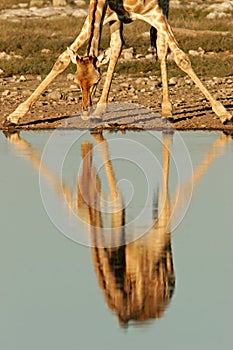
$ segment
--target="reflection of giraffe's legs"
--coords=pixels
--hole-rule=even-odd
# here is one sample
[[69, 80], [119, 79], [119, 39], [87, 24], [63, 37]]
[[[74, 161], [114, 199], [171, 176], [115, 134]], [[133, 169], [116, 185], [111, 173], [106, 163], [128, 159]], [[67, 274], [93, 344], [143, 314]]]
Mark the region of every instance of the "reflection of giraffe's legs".
[[169, 172], [170, 154], [170, 150], [172, 145], [173, 139], [173, 132], [166, 132], [166, 131], [162, 133], [163, 151], [163, 188], [164, 186], [163, 192], [169, 193], [168, 192], [168, 184], [169, 178], [168, 180]]
[[120, 194], [118, 190], [117, 183], [109, 153], [108, 143], [101, 133], [93, 133], [92, 136], [95, 141], [99, 147], [102, 156], [105, 172], [107, 179], [111, 195], [111, 202], [108, 201], [107, 204], [111, 210], [111, 224], [112, 230], [111, 239], [111, 243], [115, 246], [122, 245], [124, 241], [124, 232], [123, 228], [124, 224], [124, 211], [122, 203], [122, 199]]
[[105, 111], [112, 80], [116, 65], [121, 52], [122, 46], [122, 25], [120, 21], [116, 21], [110, 24], [111, 37], [110, 46], [111, 50], [110, 59], [102, 94], [100, 99], [98, 103], [96, 111], [92, 114], [92, 117], [98, 118]]
[[[66, 69], [70, 62], [70, 55], [66, 49], [58, 58], [49, 74], [47, 76], [36, 89], [32, 94], [26, 101], [19, 105], [17, 109], [7, 117], [6, 123], [18, 124], [20, 118], [23, 118], [29, 110], [33, 103], [37, 102], [36, 101], [49, 84], [61, 73]], [[70, 47], [73, 51], [77, 51], [85, 42], [87, 38], [89, 18], [87, 17], [80, 33], [76, 40], [72, 43]]]
[[193, 190], [202, 176], [206, 174], [209, 168], [215, 159], [219, 157], [223, 154], [228, 143], [232, 142], [232, 137], [223, 133], [222, 132], [218, 139], [212, 143], [207, 152], [203, 153], [204, 157], [201, 163], [194, 169], [191, 177], [185, 182], [177, 187], [174, 193], [171, 203], [172, 220], [175, 221], [177, 220], [177, 216], [180, 212], [180, 208], [182, 208], [186, 202], [187, 197], [191, 197]]
[[109, 154], [109, 151], [107, 142], [104, 138], [101, 133], [94, 133], [93, 132], [92, 137], [99, 146], [100, 148], [104, 163], [105, 170], [111, 192], [112, 202], [114, 202], [119, 199], [119, 194], [116, 181], [111, 162]]
[[189, 58], [179, 47], [174, 36], [170, 27], [162, 13], [162, 12], [158, 13], [158, 10], [156, 6], [155, 11], [152, 10], [151, 13], [146, 14], [148, 15], [134, 14], [132, 15], [132, 19], [135, 20], [137, 19], [142, 20], [155, 27], [159, 31], [163, 32], [166, 38], [169, 47], [173, 53], [175, 61], [179, 68], [185, 72], [195, 83], [199, 88], [204, 95], [209, 101], [214, 112], [218, 115], [220, 119], [223, 123], [229, 120], [232, 120], [232, 116], [225, 108], [222, 103], [216, 100], [205, 87], [197, 76], [193, 69]]
[[160, 222], [164, 221], [164, 225], [167, 225], [170, 219], [170, 203], [168, 189], [169, 176], [170, 158], [170, 150], [173, 140], [173, 132], [164, 132], [162, 133], [163, 153], [163, 174], [162, 185], [161, 190], [159, 194], [159, 202]]
[[171, 118], [172, 116], [172, 106], [169, 97], [168, 84], [167, 71], [166, 60], [168, 45], [165, 37], [163, 33], [158, 32], [157, 37], [157, 52], [161, 67], [162, 88], [162, 116], [166, 118]]

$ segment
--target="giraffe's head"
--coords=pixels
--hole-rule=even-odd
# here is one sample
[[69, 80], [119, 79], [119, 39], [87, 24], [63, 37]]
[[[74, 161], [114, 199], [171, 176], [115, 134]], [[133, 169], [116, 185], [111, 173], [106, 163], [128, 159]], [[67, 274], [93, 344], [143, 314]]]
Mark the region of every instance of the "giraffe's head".
[[82, 107], [83, 111], [87, 111], [92, 104], [91, 97], [93, 89], [97, 84], [100, 79], [99, 67], [104, 64], [108, 62], [109, 58], [109, 52], [102, 54], [98, 57], [89, 56], [85, 56], [81, 57], [77, 55], [69, 48], [67, 48], [70, 55], [71, 61], [77, 66], [77, 70], [75, 74], [75, 82], [80, 86], [82, 93]]

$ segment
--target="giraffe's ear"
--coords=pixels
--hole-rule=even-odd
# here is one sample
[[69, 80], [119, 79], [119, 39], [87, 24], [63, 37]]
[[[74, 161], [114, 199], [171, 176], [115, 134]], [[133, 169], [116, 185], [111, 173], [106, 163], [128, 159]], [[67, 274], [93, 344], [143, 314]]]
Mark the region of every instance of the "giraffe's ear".
[[67, 46], [67, 50], [70, 56], [72, 63], [76, 64], [77, 62], [77, 57], [73, 50], [68, 47]]
[[105, 50], [106, 51], [101, 52], [97, 59], [97, 64], [96, 62], [97, 67], [101, 67], [100, 66], [108, 63], [110, 59], [111, 49], [112, 48], [109, 48]]

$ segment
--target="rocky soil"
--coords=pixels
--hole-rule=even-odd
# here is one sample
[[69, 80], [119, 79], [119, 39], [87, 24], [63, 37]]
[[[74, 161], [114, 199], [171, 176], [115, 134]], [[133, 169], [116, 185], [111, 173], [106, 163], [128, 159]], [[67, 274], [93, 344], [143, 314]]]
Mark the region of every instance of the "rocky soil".
[[[148, 77], [140, 76], [135, 78], [115, 74], [109, 100], [109, 111], [103, 116], [103, 120], [97, 122], [83, 121], [80, 116], [81, 104], [81, 92], [73, 80], [73, 75], [69, 74], [60, 76], [43, 94], [35, 104], [22, 122], [21, 129], [38, 129], [62, 127], [77, 128], [103, 127], [108, 128], [123, 128], [158, 129], [170, 126], [161, 117], [161, 99], [162, 91], [160, 78], [153, 75]], [[172, 127], [183, 130], [193, 129], [212, 130], [224, 130], [233, 131], [233, 123], [224, 126], [212, 110], [209, 103], [201, 94], [189, 78], [180, 78], [172, 77], [169, 81], [170, 94], [173, 105], [173, 119]], [[0, 83], [5, 87], [1, 95], [1, 107], [0, 128], [5, 118], [22, 102], [28, 97], [41, 80], [40, 76], [15, 76], [1, 78]], [[232, 97], [233, 85], [233, 75], [232, 77], [208, 79], [203, 82], [216, 98], [222, 102], [233, 116], [233, 101]], [[101, 93], [102, 85], [102, 80], [97, 89], [93, 102], [97, 102]], [[120, 108], [120, 113], [115, 112]]]
[[[83, 121], [80, 116], [81, 102], [81, 92], [74, 82], [71, 74], [63, 74], [47, 89], [22, 121], [21, 127], [25, 129], [39, 129], [61, 127], [85, 128], [92, 127], [119, 128], [135, 128], [148, 129], [163, 128], [169, 126], [160, 116], [162, 91], [160, 78], [152, 74], [145, 76], [139, 72], [137, 77], [119, 75], [115, 74], [109, 100], [109, 111], [103, 116], [103, 120], [97, 122]], [[188, 77], [182, 78], [171, 77], [169, 81], [169, 85], [173, 110], [174, 119], [172, 124], [175, 129], [233, 130], [233, 122], [223, 126], [219, 119], [212, 111], [210, 105]], [[0, 101], [1, 105], [0, 128], [2, 128], [2, 123], [9, 114], [22, 102], [27, 98], [40, 82], [42, 78], [38, 76], [7, 76], [0, 68]], [[21, 3], [13, 8], [0, 11], [0, 19], [15, 20], [24, 17], [28, 18], [58, 16], [85, 16], [87, 12], [84, 0], [77, 0], [75, 4], [75, 9], [68, 6], [53, 7], [48, 6], [49, 2], [38, 1], [42, 5], [37, 7], [35, 1]], [[185, 6], [206, 9], [208, 18], [221, 18], [225, 16], [229, 21], [233, 11], [233, 1], [187, 1], [171, 0], [171, 6], [176, 7]], [[233, 75], [223, 78], [203, 78], [202, 80], [212, 94], [225, 105], [233, 116]], [[123, 51], [121, 60], [135, 60], [152, 59], [149, 52], [147, 57], [135, 57], [133, 48]], [[93, 102], [97, 103], [101, 93], [102, 85], [102, 80], [98, 86]], [[208, 54], [201, 49], [188, 53], [192, 56]], [[12, 59], [6, 52], [0, 52], [0, 59]], [[115, 111], [120, 108], [120, 112]]]

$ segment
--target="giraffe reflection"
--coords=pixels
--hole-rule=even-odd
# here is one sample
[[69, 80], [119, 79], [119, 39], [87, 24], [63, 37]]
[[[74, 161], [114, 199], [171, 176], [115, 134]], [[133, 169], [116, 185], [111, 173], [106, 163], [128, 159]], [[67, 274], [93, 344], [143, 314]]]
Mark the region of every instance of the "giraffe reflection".
[[187, 182], [177, 189], [170, 200], [168, 191], [170, 155], [169, 151], [172, 141], [172, 134], [163, 133], [163, 181], [158, 193], [157, 204], [158, 210], [154, 211], [154, 219], [152, 228], [143, 237], [132, 243], [125, 245], [125, 233], [124, 229], [125, 219], [125, 212], [117, 185], [109, 155], [107, 142], [101, 134], [92, 134], [93, 140], [99, 145], [103, 159], [104, 167], [110, 190], [111, 200], [110, 205], [115, 207], [111, 216], [111, 227], [114, 232], [113, 244], [106, 247], [103, 231], [103, 214], [101, 210], [101, 182], [93, 163], [93, 145], [89, 142], [82, 142], [82, 149], [83, 167], [81, 177], [77, 180], [78, 203], [76, 194], [73, 194], [70, 188], [64, 184], [60, 184], [57, 178], [45, 165], [41, 164], [39, 152], [17, 134], [9, 135], [8, 140], [15, 146], [15, 150], [29, 160], [38, 171], [42, 172], [47, 181], [61, 197], [65, 196], [66, 201], [72, 210], [76, 210], [78, 215], [90, 225], [91, 229], [93, 263], [99, 284], [104, 293], [105, 299], [110, 309], [116, 314], [121, 325], [126, 325], [132, 320], [142, 322], [161, 317], [169, 303], [174, 291], [175, 281], [172, 257], [170, 225], [171, 213], [173, 217], [187, 195], [216, 158], [222, 154], [226, 145], [231, 141], [231, 137], [223, 134], [212, 144], [201, 163], [195, 170], [192, 177]]
[[117, 203], [118, 209], [112, 215], [112, 228], [114, 228], [114, 239], [118, 238], [119, 247], [114, 240], [114, 248], [104, 248], [104, 236], [101, 229], [103, 220], [101, 216], [100, 201], [101, 184], [92, 161], [92, 146], [89, 142], [82, 145], [83, 163], [83, 171], [80, 183], [81, 187], [78, 193], [86, 199], [80, 201], [79, 205], [88, 203], [88, 221], [91, 225], [93, 245], [92, 253], [95, 270], [100, 285], [104, 292], [105, 299], [110, 309], [114, 311], [121, 325], [126, 325], [130, 320], [141, 321], [161, 317], [172, 296], [175, 285], [175, 281], [172, 258], [171, 237], [169, 230], [170, 210], [170, 203], [168, 191], [169, 159], [169, 149], [172, 139], [172, 134], [163, 133], [163, 142], [164, 161], [163, 168], [163, 182], [158, 197], [158, 207], [159, 217], [154, 214], [154, 223], [150, 231], [143, 237], [132, 243], [125, 245], [124, 240], [125, 232], [124, 228], [125, 212], [123, 208], [119, 209], [120, 195], [117, 190], [116, 182], [108, 156], [107, 144], [100, 133], [92, 136], [99, 145], [104, 159], [105, 169], [111, 191], [111, 200]]

